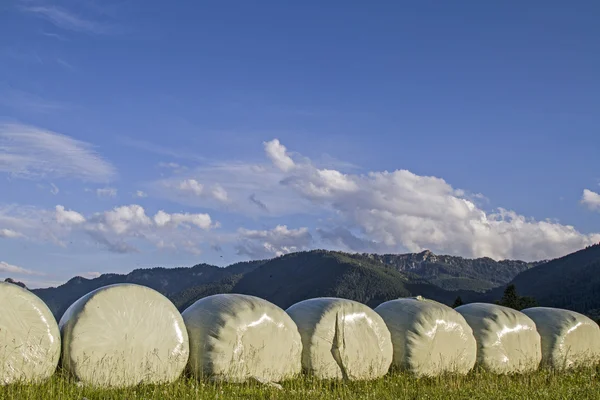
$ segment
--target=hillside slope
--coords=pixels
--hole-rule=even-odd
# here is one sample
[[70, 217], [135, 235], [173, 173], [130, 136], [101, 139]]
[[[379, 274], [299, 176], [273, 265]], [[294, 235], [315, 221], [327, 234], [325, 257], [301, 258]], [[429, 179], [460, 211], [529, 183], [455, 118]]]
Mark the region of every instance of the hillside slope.
[[452, 302], [457, 294], [443, 290], [414, 275], [402, 273], [389, 266], [385, 266], [367, 257], [361, 257], [333, 251], [318, 250], [291, 254], [270, 261], [243, 276], [233, 288], [234, 292], [254, 295], [268, 300], [282, 307], [286, 308], [299, 301], [311, 298], [331, 296], [355, 300], [373, 307], [387, 300], [420, 294], [446, 302]]
[[[584, 313], [600, 308], [600, 244], [598, 244], [540, 265], [523, 272], [515, 277], [512, 281], [520, 295], [534, 297], [540, 305], [547, 306], [565, 308]], [[492, 292], [492, 296], [498, 296], [500, 288]]]

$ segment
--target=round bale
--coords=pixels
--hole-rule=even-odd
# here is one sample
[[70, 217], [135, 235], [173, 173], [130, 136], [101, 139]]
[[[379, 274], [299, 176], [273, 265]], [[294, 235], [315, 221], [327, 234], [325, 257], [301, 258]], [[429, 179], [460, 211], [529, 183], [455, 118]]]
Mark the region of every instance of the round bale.
[[11, 283], [0, 282], [0, 385], [18, 382], [31, 383], [40, 382], [50, 377], [55, 371], [59, 361], [61, 344], [60, 335], [56, 321], [50, 310], [42, 300], [26, 289]]
[[401, 369], [407, 370], [418, 376], [437, 376], [446, 373], [453, 373], [466, 374], [475, 366], [477, 352], [477, 345], [471, 328], [467, 323], [464, 317], [453, 309], [440, 303], [419, 297], [413, 298], [404, 298], [385, 302], [374, 309], [384, 320], [390, 331], [394, 350], [393, 365]]
[[573, 311], [555, 308], [541, 307], [536, 307], [522, 310], [522, 312], [534, 321], [541, 337], [542, 359], [543, 363], [557, 369], [566, 369], [586, 365], [595, 365], [600, 359], [600, 328], [597, 323], [586, 316]]
[[301, 358], [302, 345], [300, 335], [294, 322], [281, 308], [261, 298], [239, 294], [219, 294], [202, 298], [190, 306], [182, 313], [190, 340], [190, 356], [188, 366], [193, 375], [197, 377], [204, 376], [216, 381], [241, 382], [253, 379], [263, 382], [277, 382], [294, 377], [301, 372]]
[[314, 298], [296, 303], [286, 310], [296, 323], [301, 334], [303, 347], [302, 366], [309, 373], [319, 378], [326, 379], [367, 380], [378, 378], [386, 374], [392, 362], [393, 351], [390, 333], [381, 316], [365, 305], [351, 300], [336, 298]]
[[537, 370], [541, 361], [541, 341], [534, 322], [527, 316], [521, 312], [504, 306], [482, 303], [472, 303], [455, 308], [461, 314], [472, 328], [477, 344], [477, 364], [494, 373], [502, 374], [511, 373], [522, 373]]
[[83, 383], [103, 387], [123, 387], [132, 386], [142, 383], [167, 383], [176, 380], [183, 371], [188, 360], [189, 348], [187, 333], [182, 317], [172, 302], [155, 290], [144, 286], [132, 284], [116, 284], [99, 288], [83, 296], [70, 306], [61, 319], [59, 325], [63, 340], [62, 365]]

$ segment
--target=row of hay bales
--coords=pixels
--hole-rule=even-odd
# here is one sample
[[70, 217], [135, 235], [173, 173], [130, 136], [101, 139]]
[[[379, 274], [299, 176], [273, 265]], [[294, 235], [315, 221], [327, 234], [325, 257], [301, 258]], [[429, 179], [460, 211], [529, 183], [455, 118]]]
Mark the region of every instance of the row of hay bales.
[[521, 312], [493, 304], [473, 303], [453, 309], [437, 302], [417, 297], [389, 301], [373, 309], [354, 301], [336, 298], [319, 298], [302, 301], [284, 310], [265, 300], [251, 296], [235, 294], [215, 295], [198, 300], [181, 314], [167, 298], [147, 287], [130, 284], [110, 285], [90, 292], [71, 305], [58, 324], [45, 304], [32, 293], [15, 285], [0, 282], [0, 383], [9, 384], [18, 381], [36, 382], [51, 377], [59, 364], [84, 384], [121, 387], [145, 383], [163, 383], [175, 381], [187, 369], [192, 375], [233, 382], [242, 382], [252, 379], [275, 382], [290, 379], [303, 371], [324, 379], [368, 380], [385, 375], [392, 365], [420, 376], [435, 376], [446, 373], [467, 374], [476, 364], [495, 373], [518, 373], [535, 370], [542, 364], [561, 369], [598, 361], [600, 357], [600, 329], [594, 321], [576, 312], [550, 308], [531, 308]]

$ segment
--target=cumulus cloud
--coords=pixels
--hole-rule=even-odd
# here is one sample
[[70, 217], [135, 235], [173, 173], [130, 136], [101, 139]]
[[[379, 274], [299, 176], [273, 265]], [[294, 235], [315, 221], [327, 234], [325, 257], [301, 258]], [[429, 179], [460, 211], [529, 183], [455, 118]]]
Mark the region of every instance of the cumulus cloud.
[[599, 194], [588, 189], [583, 190], [583, 195], [581, 200], [582, 204], [586, 205], [590, 210], [595, 210], [600, 211], [600, 194]]
[[10, 264], [4, 261], [0, 261], [0, 272], [3, 273], [13, 274], [26, 275], [40, 275], [40, 273]]
[[295, 167], [295, 163], [288, 154], [285, 146], [280, 143], [278, 139], [274, 139], [263, 143], [265, 151], [267, 155], [276, 167], [285, 172], [289, 171]]
[[114, 198], [116, 197], [118, 192], [116, 188], [108, 187], [104, 188], [100, 188], [96, 189], [96, 193], [97, 197], [102, 198]]
[[195, 198], [201, 201], [210, 200], [215, 200], [219, 203], [228, 203], [230, 200], [227, 190], [219, 183], [213, 183], [209, 186], [204, 185], [197, 180], [191, 178], [189, 179], [177, 180], [173, 181], [167, 180], [163, 181], [162, 185], [169, 190], [173, 191], [178, 194], [190, 198]]
[[64, 206], [58, 204], [55, 208], [55, 217], [57, 222], [62, 225], [76, 225], [84, 223], [86, 221], [85, 217], [81, 214], [75, 211], [71, 210], [66, 210]]
[[199, 228], [206, 230], [210, 229], [212, 225], [211, 217], [207, 214], [201, 214], [177, 213], [169, 214], [161, 210], [154, 217], [154, 221], [157, 226], [161, 227], [171, 225], [176, 227], [185, 224], [189, 224], [197, 226]]
[[65, 135], [22, 124], [0, 124], [0, 172], [5, 172], [17, 177], [32, 178], [43, 178], [47, 177], [79, 179], [84, 181], [99, 182], [110, 181], [116, 174], [114, 167], [98, 155], [89, 144], [72, 138]]
[[180, 181], [176, 187], [178, 189], [183, 193], [187, 194], [191, 194], [197, 196], [201, 196], [204, 190], [204, 186], [200, 183], [194, 179], [187, 179], [187, 180]]
[[125, 253], [140, 252], [139, 245], [149, 245], [158, 248], [169, 248], [175, 250], [183, 250], [199, 254], [199, 244], [206, 241], [203, 235], [220, 226], [219, 222], [213, 221], [209, 214], [179, 213], [170, 213], [160, 210], [153, 216], [147, 215], [143, 206], [132, 204], [85, 216], [77, 211], [67, 209], [61, 205], [57, 205], [53, 211], [29, 207], [15, 207], [0, 209], [0, 224], [6, 227], [7, 237], [17, 231], [12, 227], [20, 227], [20, 232], [27, 233], [27, 238], [35, 241], [50, 242], [63, 247], [72, 242], [79, 243], [89, 241], [114, 253]]
[[253, 258], [267, 258], [307, 249], [311, 246], [313, 239], [307, 227], [295, 229], [290, 229], [285, 225], [279, 225], [270, 230], [250, 230], [242, 228], [238, 230], [239, 241], [235, 247], [239, 255], [247, 255]]
[[[584, 234], [577, 231], [574, 227], [551, 221], [537, 221], [502, 208], [487, 212], [468, 199], [465, 192], [454, 188], [441, 178], [430, 176], [419, 176], [407, 170], [372, 172], [365, 174], [347, 174], [331, 169], [320, 169], [307, 162], [288, 170], [281, 182], [283, 186], [291, 188], [299, 195], [333, 213], [341, 222], [343, 226], [359, 231], [360, 235], [349, 235], [347, 230], [334, 229], [324, 230], [321, 235], [329, 241], [346, 246], [349, 250], [366, 251], [376, 248], [386, 252], [419, 251], [430, 249], [443, 253], [475, 257], [486, 256], [497, 259], [516, 258], [529, 260], [553, 258], [581, 248], [600, 240], [600, 234]], [[265, 150], [275, 167], [279, 168], [281, 151], [277, 152], [265, 146]], [[281, 143], [275, 141], [272, 147], [282, 149]]]

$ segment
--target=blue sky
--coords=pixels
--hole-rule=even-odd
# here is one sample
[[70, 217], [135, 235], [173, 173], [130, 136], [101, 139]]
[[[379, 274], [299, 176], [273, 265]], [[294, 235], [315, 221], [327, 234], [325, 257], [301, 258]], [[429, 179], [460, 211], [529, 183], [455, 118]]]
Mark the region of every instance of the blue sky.
[[8, 0], [0, 4], [0, 278], [14, 277], [34, 287], [60, 284], [75, 275], [91, 276], [154, 266], [189, 266], [201, 262], [224, 265], [240, 260], [270, 257], [312, 247], [351, 251], [397, 253], [425, 250], [468, 257], [542, 259], [560, 256], [600, 240], [600, 119], [600, 5], [596, 2], [442, 2], [302, 2], [213, 2]]

